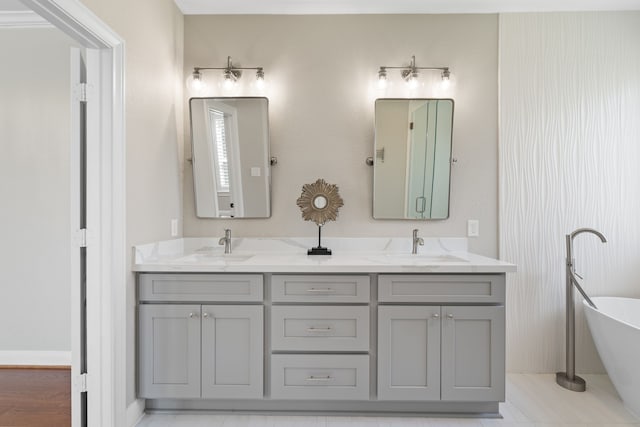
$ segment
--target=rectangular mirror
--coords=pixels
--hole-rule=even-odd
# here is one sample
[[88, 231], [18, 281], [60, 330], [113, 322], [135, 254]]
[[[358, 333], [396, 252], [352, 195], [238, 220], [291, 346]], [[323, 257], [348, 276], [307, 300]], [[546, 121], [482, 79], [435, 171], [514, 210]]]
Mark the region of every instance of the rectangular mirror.
[[191, 98], [190, 105], [192, 152], [196, 215], [202, 218], [267, 218], [271, 216], [270, 201], [270, 159], [268, 113], [268, 99], [263, 97], [244, 97], [242, 98]]
[[454, 103], [452, 99], [376, 99], [375, 104], [375, 139], [373, 217], [377, 219], [445, 219], [449, 217], [450, 175], [452, 144], [453, 111]]

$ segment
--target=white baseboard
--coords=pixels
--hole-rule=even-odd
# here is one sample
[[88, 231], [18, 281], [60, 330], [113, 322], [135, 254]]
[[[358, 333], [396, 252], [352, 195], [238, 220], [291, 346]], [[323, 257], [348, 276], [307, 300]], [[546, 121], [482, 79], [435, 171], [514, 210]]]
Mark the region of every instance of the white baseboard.
[[141, 420], [144, 417], [145, 401], [144, 399], [137, 399], [127, 407], [126, 412], [126, 425], [132, 427], [136, 426]]
[[23, 366], [71, 366], [71, 351], [0, 351], [0, 365]]

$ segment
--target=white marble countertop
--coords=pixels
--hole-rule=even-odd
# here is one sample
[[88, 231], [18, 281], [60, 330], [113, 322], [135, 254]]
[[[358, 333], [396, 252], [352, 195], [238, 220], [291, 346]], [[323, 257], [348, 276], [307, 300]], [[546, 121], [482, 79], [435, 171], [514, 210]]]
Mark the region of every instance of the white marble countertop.
[[412, 242], [410, 238], [330, 238], [323, 238], [322, 244], [332, 250], [332, 255], [308, 256], [306, 250], [318, 244], [313, 238], [232, 238], [232, 254], [224, 254], [223, 247], [218, 244], [218, 238], [185, 238], [158, 242], [134, 247], [134, 257], [133, 270], [137, 272], [199, 272], [310, 273], [503, 273], [516, 271], [516, 265], [467, 252], [467, 238], [424, 238], [425, 246], [419, 246], [418, 254], [411, 255]]

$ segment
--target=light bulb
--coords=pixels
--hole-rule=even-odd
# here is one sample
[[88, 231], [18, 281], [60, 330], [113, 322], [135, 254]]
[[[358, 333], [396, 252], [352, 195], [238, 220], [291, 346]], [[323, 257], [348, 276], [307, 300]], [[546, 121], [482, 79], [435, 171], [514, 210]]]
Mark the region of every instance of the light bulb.
[[265, 79], [264, 72], [262, 68], [259, 68], [257, 72], [256, 73], [256, 85], [258, 89], [263, 89], [265, 85]]
[[408, 76], [407, 83], [410, 89], [415, 89], [418, 85], [418, 73], [413, 71], [409, 77]]
[[232, 89], [235, 85], [235, 79], [230, 70], [225, 70], [224, 75], [223, 88], [227, 90], [228, 90]]
[[203, 81], [201, 73], [196, 69], [187, 79], [186, 82], [188, 89], [194, 92], [200, 92], [206, 88], [206, 83]]
[[441, 75], [442, 80], [441, 85], [441, 87], [444, 89], [448, 89], [450, 85], [450, 76], [451, 74], [449, 70], [448, 69], [444, 69]]
[[381, 67], [378, 74], [378, 86], [381, 90], [382, 89], [386, 88], [388, 83], [386, 69], [383, 67]]

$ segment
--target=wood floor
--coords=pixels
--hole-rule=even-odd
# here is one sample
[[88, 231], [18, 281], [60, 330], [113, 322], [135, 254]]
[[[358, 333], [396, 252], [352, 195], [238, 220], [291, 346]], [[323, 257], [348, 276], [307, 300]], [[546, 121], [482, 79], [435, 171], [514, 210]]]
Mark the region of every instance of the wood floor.
[[6, 368], [0, 367], [0, 427], [69, 427], [71, 423], [71, 388], [70, 369], [26, 369]]

